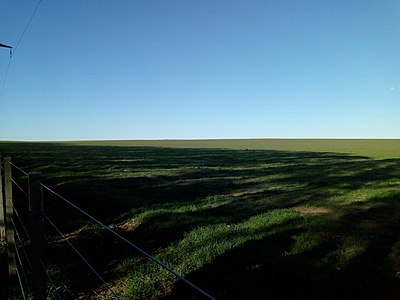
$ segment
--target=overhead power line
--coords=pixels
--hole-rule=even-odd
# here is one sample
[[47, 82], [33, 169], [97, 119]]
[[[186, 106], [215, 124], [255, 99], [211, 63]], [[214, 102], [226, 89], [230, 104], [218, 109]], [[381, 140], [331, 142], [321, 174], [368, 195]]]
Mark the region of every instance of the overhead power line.
[[0, 100], [1, 100], [5, 87], [5, 86], [7, 79], [11, 63], [12, 53], [10, 49], [10, 56], [6, 70], [0, 93]]
[[5, 87], [7, 80], [13, 54], [17, 49], [27, 30], [37, 11], [42, 1], [43, 0], [39, 0], [24, 29], [17, 42], [15, 47], [14, 48], [11, 46], [3, 44], [0, 43], [0, 47], [10, 49], [10, 56], [6, 70], [0, 93], [0, 99], [1, 101], [2, 97]]
[[15, 47], [13, 53], [14, 51], [14, 54], [17, 49], [28, 28], [36, 13], [42, 1], [43, 0], [39, 0], [29, 20], [25, 27], [23, 32], [22, 33]]
[[0, 47], [12, 49], [12, 46], [5, 45], [0, 43]]

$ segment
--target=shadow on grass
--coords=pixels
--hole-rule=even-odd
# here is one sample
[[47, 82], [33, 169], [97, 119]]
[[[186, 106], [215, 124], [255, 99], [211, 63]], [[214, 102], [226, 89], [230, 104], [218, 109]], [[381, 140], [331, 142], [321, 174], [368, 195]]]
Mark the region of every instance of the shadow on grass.
[[[187, 278], [196, 283], [212, 295], [218, 299], [296, 299], [303, 296], [308, 299], [313, 295], [318, 296], [318, 290], [322, 290], [326, 293], [330, 291], [316, 283], [317, 267], [313, 265], [313, 257], [326, 254], [336, 246], [331, 244], [322, 245], [308, 253], [295, 256], [281, 256], [286, 251], [290, 251], [294, 243], [292, 236], [300, 234], [303, 229], [292, 229], [272, 235], [260, 240], [252, 240], [237, 248], [226, 252], [211, 263], [190, 274]], [[199, 294], [184, 283], [180, 282], [175, 285], [173, 292], [164, 299], [187, 299], [191, 298], [204, 299]], [[327, 271], [321, 272], [325, 277], [331, 275]], [[326, 299], [326, 297], [318, 297], [317, 299]]]
[[[354, 299], [397, 299], [400, 291], [397, 279], [374, 272], [368, 266], [361, 269], [350, 266], [344, 270], [334, 268], [328, 265], [319, 265], [315, 263], [334, 250], [336, 246], [335, 241], [325, 241], [312, 250], [299, 254], [287, 256], [282, 255], [285, 251], [289, 251], [293, 245], [292, 235], [299, 233], [295, 231], [290, 231], [274, 235], [259, 241], [251, 241], [240, 247], [225, 253], [219, 257], [212, 263], [190, 274], [187, 279], [196, 283], [212, 295], [218, 299]], [[200, 295], [180, 281], [175, 286], [174, 291], [164, 299], [204, 299]]]
[[[250, 241], [217, 257], [214, 261], [189, 274], [188, 278], [221, 299], [242, 298], [293, 298], [356, 299], [381, 298], [389, 299], [399, 291], [397, 279], [393, 275], [396, 267], [400, 268], [400, 245], [397, 253], [399, 222], [398, 188], [400, 175], [400, 159], [373, 160], [366, 157], [327, 153], [251, 150], [150, 148], [146, 147], [99, 147], [65, 146], [53, 144], [2, 144], [0, 151], [12, 155], [14, 163], [27, 170], [43, 171], [46, 184], [102, 221], [116, 224], [133, 219], [134, 226], [130, 229], [115, 227], [118, 232], [152, 253], [184, 239], [186, 233], [204, 226], [223, 224], [237, 224], [257, 215], [281, 208], [291, 208], [300, 211], [304, 221], [300, 226], [259, 240]], [[83, 217], [61, 201], [45, 192], [46, 212], [67, 232], [73, 232], [71, 239], [83, 253], [89, 257], [97, 269], [104, 271], [113, 279], [116, 267], [124, 258], [132, 257], [132, 252], [99, 229], [77, 231], [88, 223]], [[74, 253], [67, 254], [67, 246], [55, 239], [48, 250], [50, 264], [58, 264], [60, 255], [64, 255], [66, 263], [65, 270], [74, 278], [80, 278], [81, 266], [73, 263]], [[294, 253], [297, 239], [305, 234], [317, 235], [322, 238], [312, 247]], [[69, 283], [77, 292], [86, 292], [96, 287], [96, 279], [91, 277], [83, 283], [78, 279]], [[178, 282], [169, 297], [186, 298], [192, 292]], [[348, 253], [358, 242], [361, 248], [352, 257]], [[55, 233], [48, 231], [50, 238]]]
[[[212, 262], [189, 274], [187, 278], [218, 299], [383, 299], [398, 299], [400, 292], [400, 280], [394, 276], [400, 266], [400, 240], [398, 234], [400, 230], [400, 193], [389, 197], [371, 199], [368, 204], [370, 208], [351, 208], [351, 212], [345, 214], [333, 223], [317, 230], [325, 232], [322, 240], [309, 249], [298, 253], [292, 253], [296, 243], [296, 238], [306, 233], [313, 233], [313, 229], [302, 226], [275, 234], [260, 240], [252, 240], [241, 246], [226, 252]], [[342, 266], [338, 267], [338, 255], [343, 247], [346, 239], [361, 239], [366, 245], [365, 249], [350, 259]], [[171, 293], [163, 299], [206, 299], [183, 282], [178, 282]]]

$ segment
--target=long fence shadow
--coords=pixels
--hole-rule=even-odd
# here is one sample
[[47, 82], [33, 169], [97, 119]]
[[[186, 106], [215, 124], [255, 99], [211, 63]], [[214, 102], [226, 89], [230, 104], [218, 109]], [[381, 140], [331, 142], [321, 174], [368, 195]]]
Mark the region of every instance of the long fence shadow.
[[[68, 146], [53, 144], [9, 144], [1, 143], [0, 152], [12, 156], [14, 162], [26, 170], [38, 170], [44, 173], [45, 183], [92, 215], [110, 224], [123, 224], [115, 227], [118, 232], [151, 252], [177, 242], [193, 229], [214, 224], [234, 224], [277, 208], [324, 207], [328, 213], [302, 216], [308, 223], [259, 240], [251, 241], [221, 255], [210, 264], [190, 273], [188, 277], [221, 299], [243, 298], [262, 299], [268, 296], [272, 298], [335, 299], [390, 299], [400, 292], [398, 279], [393, 276], [394, 268], [400, 266], [400, 245], [396, 248], [399, 239], [396, 234], [400, 228], [399, 197], [400, 159], [373, 160], [366, 157], [329, 153], [251, 150], [154, 148], [148, 147], [112, 147]], [[71, 233], [70, 237], [94, 262], [95, 267], [107, 271], [111, 277], [116, 275], [113, 271], [122, 259], [132, 257], [132, 253], [106, 234], [89, 226], [87, 221], [65, 204], [49, 195], [45, 195], [45, 211], [67, 232]], [[330, 261], [333, 253], [339, 249], [343, 239], [363, 239], [367, 247], [338, 270]], [[294, 237], [312, 231], [325, 237], [316, 246], [302, 252], [289, 254], [295, 243]], [[339, 195], [351, 195], [364, 188], [376, 188], [386, 192], [381, 196], [371, 196], [367, 199], [338, 204], [332, 200]], [[65, 254], [66, 246], [54, 238], [47, 251], [50, 262], [58, 265], [60, 253]], [[193, 293], [178, 282], [168, 298], [185, 298]], [[80, 280], [69, 282], [79, 293], [96, 285], [93, 278], [83, 284]], [[65, 261], [67, 270], [73, 277], [81, 272], [79, 266], [72, 264], [72, 256]], [[141, 218], [128, 230], [123, 222]], [[321, 228], [310, 226], [313, 222]], [[326, 218], [330, 214], [336, 218]]]

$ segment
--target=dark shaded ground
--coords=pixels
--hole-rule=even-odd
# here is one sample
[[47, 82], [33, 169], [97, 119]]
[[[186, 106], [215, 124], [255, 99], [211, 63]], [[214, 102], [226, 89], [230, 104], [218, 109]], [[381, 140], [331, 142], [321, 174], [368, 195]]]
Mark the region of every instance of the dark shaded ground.
[[[376, 299], [399, 299], [400, 291], [399, 279], [395, 278], [390, 272], [386, 273], [382, 272], [381, 265], [387, 257], [387, 248], [380, 243], [373, 244], [365, 253], [355, 259], [344, 268], [336, 268], [332, 265], [318, 265], [317, 262], [336, 248], [337, 240], [326, 240], [313, 250], [298, 254], [287, 256], [281, 256], [285, 251], [289, 251], [293, 245], [292, 235], [299, 233], [295, 230], [273, 235], [262, 240], [252, 241], [219, 257], [212, 263], [190, 274], [187, 279], [196, 283], [205, 290], [218, 299]], [[173, 292], [164, 299], [206, 299], [180, 281], [175, 287]], [[397, 233], [400, 228], [396, 228]]]
[[[44, 182], [94, 216], [107, 223], [118, 223], [133, 215], [159, 207], [166, 210], [150, 216], [133, 230], [127, 231], [117, 228], [118, 232], [151, 252], [181, 239], [184, 233], [200, 226], [212, 224], [241, 222], [252, 216], [277, 208], [292, 207], [320, 201], [321, 206], [330, 207], [329, 199], [336, 193], [349, 193], [365, 186], [377, 186], [390, 189], [390, 193], [367, 201], [343, 206], [344, 213], [339, 220], [324, 223], [321, 216], [321, 228], [311, 228], [301, 224], [291, 229], [261, 240], [251, 241], [220, 256], [210, 264], [189, 274], [188, 278], [219, 299], [294, 299], [396, 299], [400, 297], [400, 280], [394, 276], [396, 266], [388, 258], [395, 243], [399, 241], [400, 219], [400, 188], [392, 186], [395, 179], [400, 179], [400, 159], [373, 160], [368, 158], [331, 153], [223, 150], [219, 149], [181, 149], [137, 147], [98, 147], [64, 146], [48, 144], [0, 144], [0, 152], [11, 155], [16, 164], [26, 170], [38, 170], [44, 173]], [[118, 279], [117, 266], [122, 259], [134, 256], [131, 250], [101, 230], [90, 228], [78, 231], [87, 221], [67, 205], [45, 192], [46, 213], [67, 233], [74, 244], [108, 280]], [[60, 282], [65, 282], [70, 289], [65, 295], [73, 300], [79, 292], [87, 294], [98, 286], [98, 280], [80, 263], [76, 263], [76, 256], [65, 243], [60, 242], [53, 231], [48, 227], [49, 245], [46, 262], [62, 270], [56, 276]], [[360, 238], [368, 241], [368, 247], [343, 268], [337, 269], [334, 262], [321, 264], [328, 254], [340, 247], [343, 239], [350, 237]], [[325, 239], [311, 250], [291, 255], [281, 255], [294, 247], [294, 237], [305, 231], [324, 232]], [[230, 195], [226, 204], [185, 213], [181, 213], [168, 209], [179, 205], [201, 204], [205, 198], [216, 195]], [[201, 298], [181, 283], [177, 283], [168, 299]], [[27, 214], [24, 196], [15, 191], [17, 206], [23, 218]], [[26, 187], [25, 179], [14, 169], [17, 182]], [[364, 227], [367, 222], [372, 223], [367, 231]]]
[[6, 299], [7, 295], [8, 282], [7, 277], [8, 272], [7, 271], [7, 258], [6, 253], [2, 252], [1, 254], [0, 252], [0, 299]]

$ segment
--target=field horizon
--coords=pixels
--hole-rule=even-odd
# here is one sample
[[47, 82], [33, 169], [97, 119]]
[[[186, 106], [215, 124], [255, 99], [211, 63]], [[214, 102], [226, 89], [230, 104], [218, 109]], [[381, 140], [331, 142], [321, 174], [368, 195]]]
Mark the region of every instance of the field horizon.
[[306, 151], [339, 153], [343, 154], [364, 156], [376, 159], [395, 158], [400, 158], [400, 138], [237, 138], [228, 138], [226, 139], [159, 139], [93, 140], [59, 141], [0, 141], [0, 143], [38, 143], [83, 146], [105, 146], [128, 147], [154, 147], [177, 148], [192, 148], [197, 149], [201, 148], [220, 149], [243, 150], [268, 150], [289, 151], [302, 152]]

